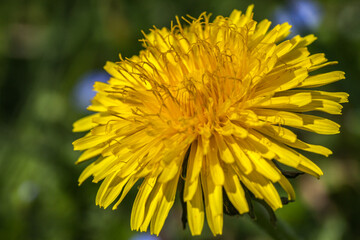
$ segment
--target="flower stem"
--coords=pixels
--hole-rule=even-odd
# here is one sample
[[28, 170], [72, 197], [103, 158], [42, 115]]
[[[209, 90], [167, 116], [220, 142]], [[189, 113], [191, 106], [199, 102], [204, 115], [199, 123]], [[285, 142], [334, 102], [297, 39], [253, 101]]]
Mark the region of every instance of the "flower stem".
[[257, 203], [253, 204], [256, 205], [254, 209], [255, 209], [256, 219], [254, 219], [254, 222], [270, 236], [274, 239], [279, 240], [297, 240], [301, 239], [296, 234], [294, 230], [285, 222], [280, 219], [277, 219], [276, 224], [272, 223], [269, 219], [269, 215], [264, 207]]

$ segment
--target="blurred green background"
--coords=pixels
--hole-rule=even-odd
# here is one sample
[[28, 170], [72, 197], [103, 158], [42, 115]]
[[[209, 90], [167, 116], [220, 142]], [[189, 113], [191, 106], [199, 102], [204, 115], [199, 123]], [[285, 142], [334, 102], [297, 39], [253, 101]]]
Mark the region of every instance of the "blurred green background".
[[[321, 166], [325, 174], [320, 180], [307, 176], [302, 176], [293, 181], [297, 194], [297, 201], [286, 206], [275, 213], [301, 239], [335, 240], [340, 239], [359, 239], [360, 233], [359, 161], [360, 151], [360, 86], [359, 82], [360, 58], [360, 2], [355, 0], [284, 1], [198, 0], [171, 1], [167, 0], [67, 0], [57, 1], [35, 0], [2, 0], [0, 4], [0, 220], [0, 239], [157, 239], [148, 235], [130, 231], [130, 212], [136, 191], [132, 191], [116, 211], [99, 209], [95, 204], [95, 197], [98, 185], [88, 181], [78, 188], [77, 179], [87, 163], [75, 167], [75, 162], [80, 153], [72, 150], [72, 142], [83, 134], [71, 133], [73, 122], [89, 113], [84, 110], [91, 96], [91, 86], [95, 80], [106, 81], [107, 76], [102, 69], [106, 61], [117, 61], [120, 52], [125, 58], [137, 54], [141, 47], [138, 39], [142, 37], [140, 30], [147, 32], [154, 24], [158, 27], [169, 26], [175, 15], [182, 16], [188, 14], [196, 17], [204, 11], [219, 15], [228, 16], [234, 8], [244, 11], [249, 4], [255, 3], [255, 20], [267, 18], [275, 22], [290, 21], [294, 26], [295, 35], [313, 33], [319, 38], [310, 48], [311, 53], [324, 52], [329, 59], [339, 61], [338, 65], [329, 67], [325, 70], [344, 70], [348, 79], [324, 88], [331, 91], [347, 91], [350, 95], [350, 103], [345, 104], [342, 116], [330, 117], [342, 125], [342, 133], [335, 136], [319, 136], [306, 132], [302, 137], [310, 142], [324, 145], [332, 149], [334, 154], [327, 158], [311, 155], [311, 159]], [[270, 235], [247, 216], [229, 218], [225, 216], [224, 235], [215, 239], [273, 239]], [[185, 239], [190, 237], [189, 229], [183, 231], [181, 225], [181, 207], [178, 198], [160, 235], [160, 239]], [[203, 235], [195, 239], [213, 239], [206, 225]]]

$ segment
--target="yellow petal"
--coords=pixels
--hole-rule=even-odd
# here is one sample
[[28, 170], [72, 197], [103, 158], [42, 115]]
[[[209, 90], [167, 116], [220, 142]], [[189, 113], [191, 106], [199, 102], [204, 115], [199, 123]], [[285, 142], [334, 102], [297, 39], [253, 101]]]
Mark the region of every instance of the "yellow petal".
[[257, 141], [265, 146], [272, 149], [277, 155], [278, 156], [277, 160], [284, 164], [295, 168], [298, 167], [302, 159], [301, 158], [298, 154], [298, 153], [291, 149], [290, 149], [282, 144], [278, 143], [275, 143], [269, 139], [260, 134], [255, 131], [252, 131], [249, 135], [249, 137], [255, 141]]
[[252, 107], [271, 108], [287, 108], [296, 109], [296, 110], [300, 107], [306, 106], [310, 104], [312, 100], [311, 95], [310, 93], [298, 93], [288, 96], [273, 97], [268, 100], [260, 102], [257, 103], [252, 105], [250, 101], [249, 103]]
[[287, 107], [284, 107], [284, 110], [289, 110], [299, 112], [319, 111], [325, 112], [331, 114], [338, 115], [342, 114], [342, 105], [336, 102], [329, 100], [313, 100], [308, 104], [304, 106], [300, 106], [296, 108], [291, 109]]
[[228, 136], [233, 135], [236, 137], [242, 138], [246, 138], [247, 136], [247, 130], [240, 126], [231, 122], [232, 121], [227, 121], [224, 125], [223, 127], [216, 127], [215, 130], [220, 134], [224, 136]]
[[308, 77], [308, 73], [306, 69], [301, 68], [293, 71], [289, 71], [286, 69], [282, 68], [278, 71], [271, 73], [264, 77], [261, 83], [256, 90], [254, 97], [258, 96], [262, 96], [264, 94], [272, 92], [278, 92], [287, 90], [295, 87], [299, 85], [302, 81]]
[[312, 64], [312, 67], [309, 68], [309, 72], [312, 71], [314, 71], [321, 68], [329, 65], [333, 65], [339, 63], [336, 61], [327, 62], [327, 59], [325, 58], [325, 54], [321, 53], [317, 53], [319, 54], [314, 54], [309, 57]]
[[[81, 174], [78, 181], [80, 186], [86, 179], [92, 175], [102, 171], [104, 169], [105, 169], [114, 162], [115, 156], [110, 156], [105, 158], [101, 157], [100, 157], [95, 161], [85, 168]], [[107, 175], [109, 174], [111, 173], [107, 173]]]
[[258, 115], [259, 119], [269, 123], [276, 124], [285, 125], [314, 132], [320, 134], [334, 134], [339, 133], [339, 129], [340, 125], [330, 120], [324, 118], [311, 115], [307, 115], [303, 114], [280, 111], [268, 109], [256, 109], [255, 111]]
[[128, 181], [130, 177], [129, 175], [128, 177], [124, 178], [115, 177], [111, 183], [109, 185], [106, 191], [106, 192], [102, 198], [103, 199], [99, 199], [99, 201], [98, 205], [104, 207], [105, 209], [119, 196], [123, 189], [123, 188]]
[[204, 222], [204, 207], [202, 190], [201, 188], [200, 181], [196, 181], [197, 186], [196, 189], [197, 189], [195, 193], [194, 192], [194, 197], [190, 200], [186, 202], [187, 206], [187, 217], [189, 225], [190, 230], [193, 236], [194, 235], [200, 235], [202, 231]]
[[335, 102], [342, 103], [348, 102], [348, 96], [350, 95], [344, 92], [330, 92], [314, 90], [289, 90], [284, 92], [278, 93], [275, 95], [280, 96], [288, 96], [299, 93], [310, 93], [313, 100], [330, 100]]
[[224, 173], [219, 160], [218, 156], [216, 143], [214, 138], [211, 138], [210, 143], [210, 149], [209, 153], [205, 156], [208, 161], [209, 166], [210, 174], [214, 182], [214, 184], [219, 185], [223, 185], [224, 183]]
[[236, 140], [233, 139], [235, 138], [230, 137], [226, 137], [226, 141], [229, 148], [235, 158], [235, 162], [236, 164], [241, 170], [243, 172], [246, 174], [249, 174], [252, 170], [253, 172], [253, 165], [250, 160], [247, 156], [243, 151]]
[[320, 145], [315, 145], [307, 143], [304, 142], [298, 139], [293, 143], [286, 143], [287, 145], [291, 147], [300, 149], [306, 151], [315, 153], [320, 154], [325, 156], [329, 156], [333, 152], [327, 148]]
[[215, 235], [222, 234], [223, 222], [223, 205], [222, 186], [214, 184], [210, 175], [206, 175], [205, 171], [206, 170], [202, 169], [201, 174], [201, 181], [204, 195], [206, 215], [207, 221], [211, 231]]
[[118, 79], [124, 78], [123, 77], [118, 70], [119, 68], [120, 67], [116, 64], [112, 62], [108, 61], [107, 61], [105, 66], [104, 67], [105, 70], [112, 76]]
[[79, 158], [76, 162], [76, 164], [78, 164], [85, 161], [90, 159], [94, 157], [99, 155], [106, 147], [105, 145], [104, 147], [92, 148], [89, 149], [83, 152]]
[[274, 210], [275, 210], [282, 207], [282, 204], [280, 198], [277, 191], [274, 186], [270, 181], [265, 179], [262, 175], [258, 174], [254, 172], [249, 175], [245, 176], [243, 175], [239, 175], [240, 179], [249, 190], [254, 193], [255, 196], [260, 199], [264, 199], [265, 202]]
[[[303, 47], [299, 47], [299, 45], [291, 51], [281, 57], [278, 62], [280, 63], [284, 63], [288, 66], [300, 64], [303, 68], [304, 66], [304, 62], [306, 65], [306, 60], [307, 60], [310, 53], [307, 48]], [[308, 66], [310, 67], [310, 61]]]
[[101, 115], [98, 113], [94, 114], [93, 114], [80, 119], [75, 122], [74, 121], [73, 128], [73, 132], [80, 132], [89, 130], [98, 125], [99, 124], [97, 124], [93, 122], [93, 118], [99, 117]]
[[86, 136], [77, 140], [73, 142], [74, 150], [83, 150], [95, 147], [102, 144], [106, 142], [114, 136], [109, 134], [110, 135], [95, 136], [89, 135], [91, 136]]
[[184, 154], [180, 155], [182, 156], [179, 156], [175, 159], [174, 159], [172, 163], [166, 166], [160, 175], [158, 181], [164, 183], [169, 181], [173, 179], [177, 174], [177, 173], [181, 167], [182, 161], [183, 163]]
[[140, 231], [145, 232], [146, 232], [152, 218], [153, 218], [154, 214], [158, 207], [159, 203], [164, 196], [164, 188], [165, 184], [164, 183], [156, 182], [155, 186], [152, 191], [146, 203], [145, 210], [145, 217], [143, 222], [140, 228]]
[[151, 192], [155, 185], [156, 181], [156, 177], [153, 177], [149, 176], [151, 177], [146, 177], [141, 185], [138, 193], [136, 197], [132, 208], [130, 224], [131, 224], [131, 229], [134, 230], [138, 230], [141, 226], [143, 222], [145, 214], [145, 205], [148, 198]]
[[332, 72], [320, 74], [313, 76], [311, 76], [306, 79], [300, 83], [298, 87], [302, 87], [311, 88], [322, 86], [342, 79], [345, 79], [345, 73], [341, 71], [334, 71]]
[[133, 175], [126, 184], [119, 199], [114, 205], [112, 209], [112, 210], [116, 210], [119, 205], [125, 197], [130, 190], [138, 180], [138, 178], [135, 178]]
[[229, 148], [224, 141], [223, 137], [220, 135], [216, 134], [214, 135], [215, 137], [216, 142], [220, 155], [221, 158], [224, 162], [229, 163], [233, 163], [235, 160], [232, 153], [231, 152]]
[[272, 125], [267, 125], [256, 129], [260, 132], [266, 135], [276, 139], [282, 142], [290, 143], [294, 143], [297, 139], [297, 135], [288, 129], [283, 127]]
[[189, 155], [187, 167], [187, 171], [186, 180], [189, 180], [190, 182], [194, 181], [195, 178], [197, 178], [200, 172], [202, 166], [203, 158], [203, 154], [201, 140], [200, 138], [198, 141], [194, 141], [191, 146], [190, 154]]
[[247, 201], [245, 197], [245, 193], [241, 185], [238, 177], [235, 173], [233, 169], [229, 167], [228, 166], [226, 174], [226, 178], [224, 186], [226, 193], [230, 201], [240, 214], [241, 214], [245, 213], [249, 211], [249, 209]]
[[265, 35], [269, 28], [271, 24], [272, 23], [268, 20], [266, 19], [264, 20], [263, 20], [259, 23], [258, 23], [255, 31], [252, 37], [254, 43], [258, 43], [258, 39], [263, 37]]
[[283, 175], [281, 173], [277, 168], [273, 162], [270, 162], [271, 165], [278, 171], [281, 176], [281, 179], [278, 181], [281, 187], [284, 189], [288, 196], [288, 200], [290, 200], [291, 201], [296, 199], [295, 191], [294, 190], [291, 184], [287, 178]]
[[[116, 184], [124, 180], [122, 179], [117, 177], [117, 173], [119, 172], [114, 172], [108, 175], [102, 183], [97, 193], [96, 198], [96, 204], [100, 206], [100, 207], [103, 206], [103, 200], [105, 200], [104, 198], [104, 196], [105, 198], [109, 191], [109, 188], [116, 186]], [[116, 183], [115, 184], [111, 186], [112, 183]]]
[[185, 180], [184, 191], [184, 196], [183, 200], [184, 202], [189, 201], [193, 198], [195, 193], [196, 193], [199, 180], [199, 178], [195, 178], [193, 181]]
[[262, 158], [261, 154], [257, 152], [257, 149], [250, 145], [245, 143], [240, 144], [240, 145], [252, 163], [255, 167], [256, 171], [258, 172], [268, 179], [269, 179], [273, 182], [277, 182], [280, 178], [280, 176], [278, 172], [272, 167], [266, 159]]
[[178, 180], [181, 169], [179, 169], [177, 176], [170, 181], [165, 184], [163, 189], [164, 193], [164, 197], [162, 197], [156, 210], [152, 220], [151, 221], [150, 228], [151, 234], [154, 234], [159, 235], [160, 232], [164, 224], [170, 210], [174, 203], [175, 199], [175, 195], [177, 188]]
[[322, 171], [317, 165], [307, 158], [300, 154], [298, 155], [300, 155], [302, 159], [298, 167], [296, 168], [299, 170], [314, 176], [318, 178], [323, 175], [323, 173]]

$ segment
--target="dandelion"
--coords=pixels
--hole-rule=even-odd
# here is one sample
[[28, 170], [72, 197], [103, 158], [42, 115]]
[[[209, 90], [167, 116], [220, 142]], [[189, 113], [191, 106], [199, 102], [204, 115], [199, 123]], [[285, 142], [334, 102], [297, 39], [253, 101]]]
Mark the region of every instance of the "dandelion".
[[112, 77], [107, 83], [96, 82], [94, 86], [97, 93], [88, 109], [97, 113], [74, 122], [74, 132], [91, 130], [84, 136], [73, 143], [75, 150], [84, 150], [77, 163], [97, 157], [82, 173], [78, 180], [81, 185], [91, 175], [95, 183], [102, 181], [96, 197], [96, 205], [106, 208], [113, 203], [114, 210], [138, 181], [142, 181], [132, 208], [130, 225], [133, 230], [147, 231], [149, 225], [151, 234], [159, 234], [174, 202], [179, 180], [183, 182], [181, 199], [186, 206], [188, 225], [193, 236], [201, 234], [205, 218], [214, 235], [222, 234], [224, 198], [228, 200], [240, 215], [249, 212], [248, 193], [261, 200], [274, 210], [281, 208], [283, 204], [274, 184], [281, 186], [287, 194], [287, 201], [295, 200], [295, 194], [285, 172], [280, 168], [279, 163], [317, 177], [323, 174], [320, 168], [295, 149], [328, 156], [332, 152], [325, 147], [304, 142], [299, 139], [292, 129], [299, 129], [320, 134], [335, 134], [339, 132], [339, 125], [325, 118], [305, 113], [317, 111], [333, 114], [341, 114], [341, 103], [347, 102], [348, 94], [341, 92], [329, 92], [311, 89], [343, 79], [345, 74], [340, 71], [317, 74], [312, 73], [317, 69], [336, 63], [327, 61], [323, 54], [310, 54], [307, 48], [316, 38], [312, 35], [302, 37], [296, 36], [289, 40], [281, 41], [289, 34], [291, 26], [287, 23], [276, 26], [269, 31], [270, 21], [264, 20], [258, 23], [253, 20], [252, 4], [244, 14], [235, 9], [228, 18], [217, 16], [212, 23], [209, 15], [203, 12], [198, 19], [189, 16], [183, 19], [188, 25], [183, 25], [178, 18], [171, 28], [154, 29], [142, 39], [144, 48], [139, 55], [123, 59], [120, 55], [120, 62], [108, 62], [105, 68]]

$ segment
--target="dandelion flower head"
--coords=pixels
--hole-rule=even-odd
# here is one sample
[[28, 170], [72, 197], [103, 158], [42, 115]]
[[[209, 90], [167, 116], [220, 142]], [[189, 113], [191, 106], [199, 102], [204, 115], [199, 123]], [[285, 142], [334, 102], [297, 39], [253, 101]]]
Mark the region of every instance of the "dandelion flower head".
[[[296, 36], [289, 40], [284, 40], [290, 32], [291, 27], [287, 22], [270, 29], [271, 22], [267, 20], [259, 22], [253, 21], [252, 4], [244, 14], [234, 9], [229, 17], [218, 16], [210, 22], [210, 15], [205, 13], [198, 18], [177, 18], [171, 28], [153, 29], [141, 39], [144, 48], [139, 55], [106, 64], [105, 68], [111, 77], [107, 83], [96, 82], [94, 86], [97, 93], [88, 109], [96, 113], [74, 122], [74, 132], [91, 130], [84, 136], [73, 143], [74, 149], [84, 151], [76, 163], [96, 158], [82, 173], [79, 179], [80, 184], [92, 175], [94, 183], [102, 181], [96, 197], [96, 204], [105, 208], [111, 205], [115, 210], [131, 189], [138, 190], [132, 209], [130, 225], [133, 230], [147, 231], [149, 227], [152, 234], [159, 234], [174, 203], [177, 190], [181, 192], [180, 197], [186, 206], [187, 220], [192, 235], [201, 235], [205, 218], [214, 236], [222, 233], [224, 212], [223, 207], [225, 196], [240, 215], [249, 212], [248, 192], [275, 210], [284, 206], [274, 184], [281, 186], [287, 194], [286, 198], [290, 201], [295, 200], [295, 192], [278, 163], [317, 177], [323, 174], [318, 166], [297, 150], [306, 151], [327, 156], [332, 152], [325, 147], [304, 142], [297, 137], [294, 128], [321, 134], [335, 134], [339, 132], [339, 125], [332, 121], [312, 114], [317, 111], [333, 114], [341, 114], [342, 104], [347, 101], [347, 94], [342, 92], [329, 92], [312, 89], [343, 79], [345, 73], [338, 71], [316, 74], [315, 70], [337, 62], [328, 62], [323, 54], [310, 54], [307, 46], [317, 39], [312, 35]], [[137, 182], [141, 184], [138, 188], [134, 187]]]

